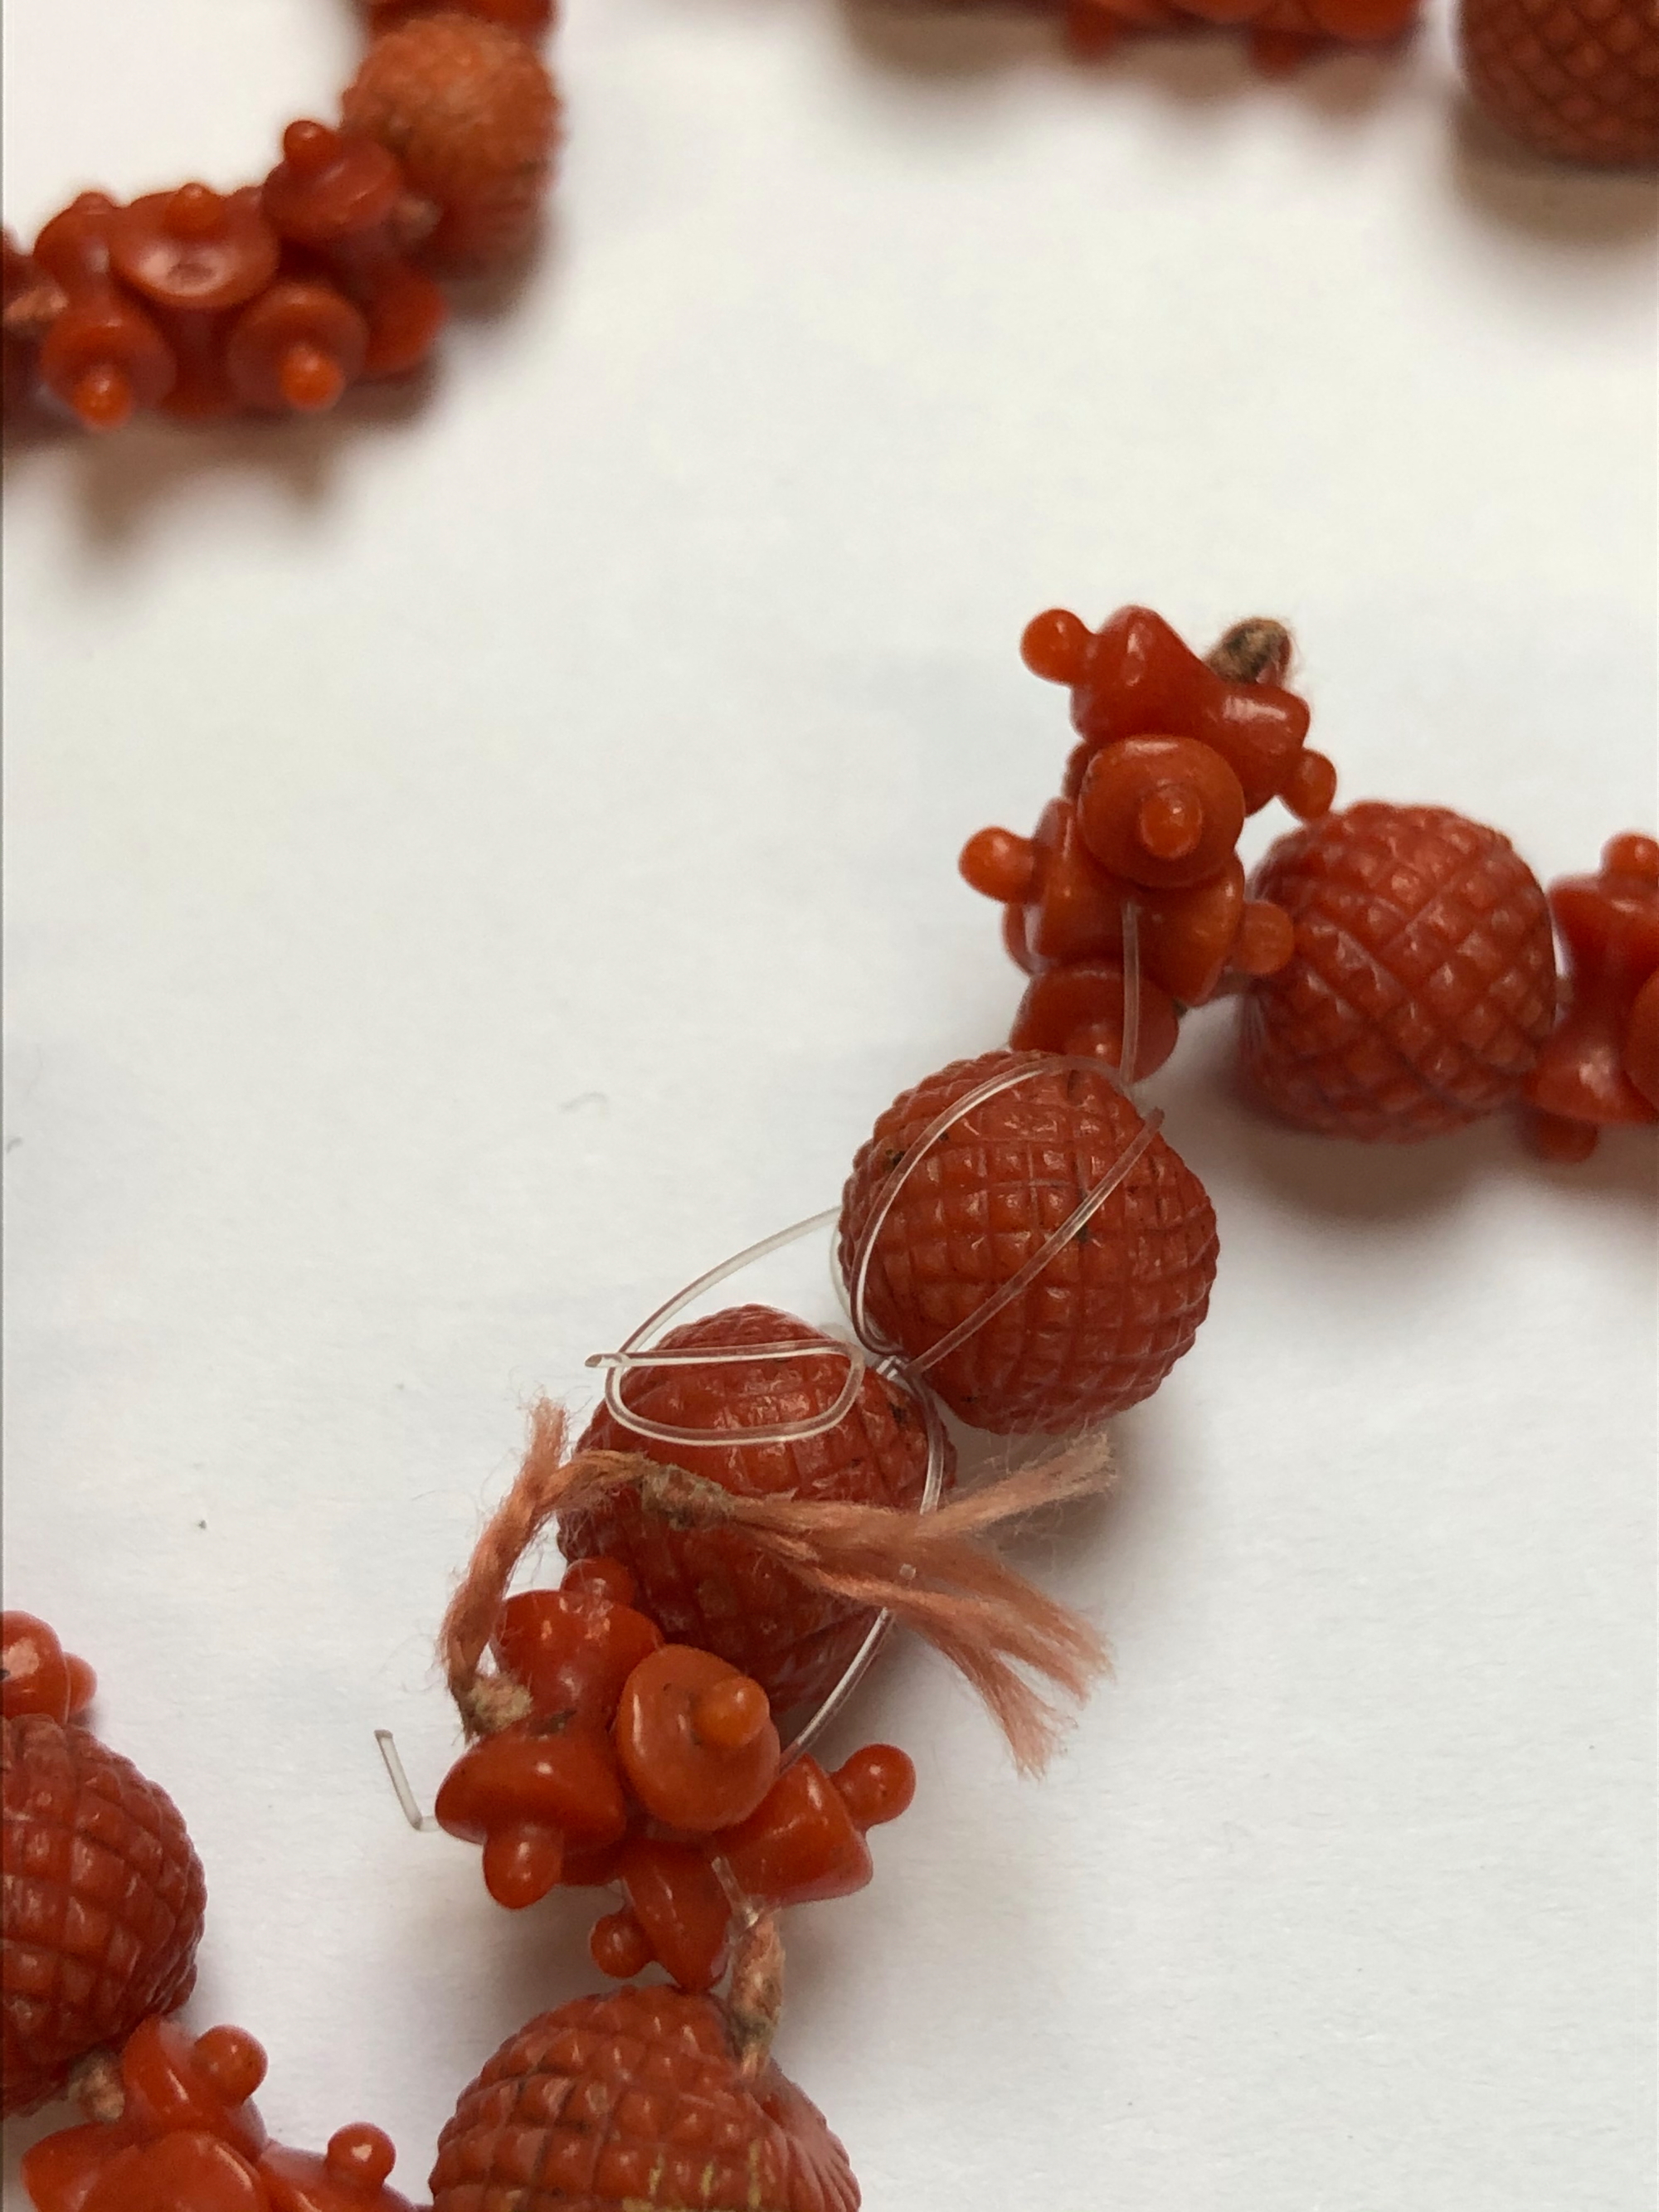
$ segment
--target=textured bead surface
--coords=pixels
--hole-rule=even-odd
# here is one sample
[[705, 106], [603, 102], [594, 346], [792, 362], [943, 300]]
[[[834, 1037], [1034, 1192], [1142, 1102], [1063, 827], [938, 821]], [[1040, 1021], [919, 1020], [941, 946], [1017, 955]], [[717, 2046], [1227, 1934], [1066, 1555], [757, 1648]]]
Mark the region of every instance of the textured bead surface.
[[[935, 1142], [905, 1182], [874, 1243], [866, 1287], [869, 1320], [914, 1358], [921, 1357], [1018, 1273], [1106, 1176], [1144, 1125], [1139, 1113], [1109, 1078], [1031, 1054], [995, 1053], [950, 1066], [895, 1101], [858, 1155], [842, 1200], [841, 1258], [850, 1275], [865, 1229], [885, 1188], [933, 1121], [977, 1085], [1005, 1071], [1027, 1066], [1031, 1079], [973, 1108]], [[1200, 1181], [1157, 1135], [1122, 1182], [1030, 1285], [926, 1374], [928, 1383], [965, 1422], [1000, 1433], [1072, 1432], [1149, 1397], [1192, 1342], [1206, 1310], [1218, 1251], [1214, 1215]]]
[[579, 1999], [532, 2021], [501, 2047], [465, 2092], [442, 2135], [431, 2183], [434, 2212], [854, 2212], [860, 2197], [844, 2153], [811, 2102], [769, 2064], [752, 2085], [743, 2079], [727, 2045], [722, 2013], [712, 2000], [655, 1987]]
[[1536, 151], [1573, 161], [1614, 166], [1659, 162], [1659, 12], [1650, 0], [1463, 0], [1459, 30], [1464, 70], [1474, 98], [1502, 127]]
[[400, 161], [413, 191], [435, 201], [442, 213], [426, 249], [441, 264], [477, 265], [508, 257], [522, 246], [532, 227], [552, 167], [559, 106], [550, 76], [532, 48], [500, 25], [458, 12], [418, 16], [375, 40], [342, 102], [346, 128], [376, 139]]
[[[762, 1684], [777, 1713], [823, 1697], [839, 1678], [871, 1625], [867, 1611], [810, 1589], [734, 1531], [676, 1531], [624, 1492], [595, 1508], [561, 1517], [559, 1540], [568, 1559], [603, 1553], [623, 1560], [638, 1580], [641, 1606], [673, 1641], [709, 1650]], [[798, 1441], [721, 1449], [661, 1443], [634, 1432], [602, 1407], [581, 1438], [581, 1448], [635, 1452], [709, 1479], [738, 1493], [859, 1503], [914, 1510], [925, 1489], [928, 1443], [915, 1401], [878, 1376], [866, 1373], [851, 1411], [833, 1430]], [[662, 1425], [720, 1434], [801, 1420], [830, 1407], [843, 1389], [848, 1370], [841, 1352], [810, 1352], [827, 1340], [800, 1321], [763, 1305], [730, 1309], [670, 1332], [663, 1346], [722, 1348], [799, 1340], [802, 1358], [647, 1369], [626, 1378], [623, 1400], [635, 1411]]]
[[173, 2010], [190, 1992], [204, 1908], [204, 1878], [180, 1817], [168, 1797], [128, 1762], [81, 1729], [33, 1714], [4, 1721], [3, 1756], [3, 2064], [7, 2112], [26, 2109], [60, 2089], [73, 2063], [92, 2049], [120, 2043], [148, 2014]]
[[1291, 835], [1270, 851], [1252, 888], [1288, 910], [1296, 924], [1296, 953], [1284, 969], [1255, 982], [1243, 1003], [1241, 1042], [1243, 1068], [1258, 1094], [1280, 1115], [1305, 1129], [1370, 1141], [1412, 1142], [1452, 1132], [1509, 1103], [1533, 1066], [1555, 1019], [1556, 973], [1551, 921], [1541, 886], [1501, 834], [1443, 809], [1366, 803]]

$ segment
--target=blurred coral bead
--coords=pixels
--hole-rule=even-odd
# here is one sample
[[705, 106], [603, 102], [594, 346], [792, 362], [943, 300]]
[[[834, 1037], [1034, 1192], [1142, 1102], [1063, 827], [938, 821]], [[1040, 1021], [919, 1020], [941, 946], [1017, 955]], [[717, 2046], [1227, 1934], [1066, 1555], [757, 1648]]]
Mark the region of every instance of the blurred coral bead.
[[[625, 1378], [623, 1403], [657, 1425], [708, 1437], [708, 1443], [668, 1443], [638, 1433], [603, 1407], [586, 1428], [580, 1448], [635, 1453], [704, 1477], [738, 1494], [865, 1504], [915, 1510], [925, 1490], [929, 1454], [926, 1427], [914, 1399], [876, 1373], [866, 1372], [848, 1414], [828, 1431], [797, 1440], [744, 1445], [743, 1430], [801, 1421], [833, 1407], [848, 1376], [845, 1348], [794, 1317], [761, 1305], [730, 1309], [671, 1331], [660, 1349], [706, 1348], [713, 1356], [775, 1344], [799, 1344], [800, 1355], [647, 1367]], [[568, 1559], [605, 1553], [623, 1562], [638, 1580], [641, 1606], [676, 1643], [700, 1645], [760, 1683], [776, 1713], [822, 1698], [840, 1678], [872, 1625], [870, 1610], [808, 1587], [734, 1529], [679, 1530], [645, 1510], [634, 1492], [561, 1516], [559, 1539]]]
[[55, 1632], [44, 1621], [21, 1610], [0, 1613], [0, 1711], [8, 1717], [36, 1712], [64, 1723], [79, 1714], [95, 1694], [96, 1677], [85, 1661], [64, 1652]]
[[3, 1721], [3, 1995], [0, 1999], [5, 2112], [26, 2110], [61, 2090], [76, 2061], [103, 2045], [118, 2045], [149, 2014], [172, 2010], [190, 1994], [206, 1899], [204, 1875], [179, 1814], [167, 1795], [88, 1732], [42, 1713], [23, 1713]]
[[1540, 154], [1600, 167], [1659, 164], [1659, 12], [1650, 0], [1462, 0], [1459, 35], [1464, 71], [1473, 96], [1491, 118], [1516, 139]]
[[722, 2008], [712, 1998], [658, 1987], [634, 1987], [578, 1999], [533, 2021], [501, 2046], [466, 2091], [442, 2134], [430, 2183], [436, 2212], [856, 2212], [860, 2194], [844, 2153], [811, 2102], [769, 2063], [752, 2081], [739, 2069]]
[[1291, 915], [1296, 950], [1288, 963], [1255, 982], [1243, 1000], [1241, 1050], [1245, 1076], [1258, 1095], [1283, 1118], [1307, 1130], [1369, 1141], [1414, 1142], [1454, 1131], [1511, 1102], [1536, 1060], [1556, 1017], [1556, 963], [1550, 915], [1542, 887], [1501, 834], [1443, 808], [1364, 803], [1293, 833], [1272, 848], [1251, 888]]
[[538, 55], [511, 31], [471, 15], [447, 12], [416, 17], [374, 40], [342, 104], [346, 126], [380, 141], [402, 164], [411, 191], [436, 203], [441, 216], [425, 251], [440, 263], [475, 266], [509, 258], [526, 241], [550, 174], [557, 135], [558, 100], [551, 78]]

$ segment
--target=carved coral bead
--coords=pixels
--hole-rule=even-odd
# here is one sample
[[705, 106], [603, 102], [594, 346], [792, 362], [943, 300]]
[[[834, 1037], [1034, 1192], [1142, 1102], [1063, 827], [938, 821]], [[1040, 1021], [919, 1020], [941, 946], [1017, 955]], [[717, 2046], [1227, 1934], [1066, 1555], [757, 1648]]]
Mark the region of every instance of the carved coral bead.
[[1508, 133], [1538, 153], [1600, 167], [1659, 163], [1659, 15], [1650, 0], [1463, 0], [1458, 24], [1462, 64], [1471, 91], [1481, 107]]
[[676, 2212], [694, 2205], [707, 2212], [856, 2212], [860, 2196], [845, 2154], [812, 2104], [769, 2063], [751, 2081], [734, 2057], [723, 2010], [712, 1998], [661, 1988], [635, 1988], [578, 1999], [532, 2021], [498, 2051], [464, 2094], [441, 2136], [431, 2184], [434, 2212], [480, 2212], [495, 2206], [526, 2212]]
[[3, 1991], [0, 2008], [6, 2112], [27, 2109], [62, 2089], [76, 2062], [100, 2045], [119, 2044], [147, 2014], [172, 2010], [190, 1993], [204, 1908], [205, 1881], [182, 1820], [168, 1796], [82, 1729], [28, 1713], [3, 1722]]
[[[827, 1431], [791, 1442], [742, 1444], [743, 1429], [805, 1419], [834, 1406], [848, 1378], [845, 1351], [799, 1320], [764, 1306], [732, 1308], [671, 1331], [660, 1348], [741, 1353], [744, 1347], [799, 1342], [800, 1356], [646, 1367], [624, 1381], [624, 1405], [661, 1426], [707, 1434], [709, 1443], [668, 1443], [640, 1434], [602, 1408], [581, 1437], [581, 1448], [636, 1453], [692, 1472], [738, 1493], [915, 1509], [926, 1486], [929, 1444], [915, 1401], [877, 1374], [866, 1372], [848, 1414]], [[560, 1520], [560, 1541], [568, 1559], [603, 1553], [623, 1561], [639, 1582], [640, 1604], [674, 1641], [709, 1650], [762, 1685], [777, 1713], [822, 1698], [841, 1676], [872, 1625], [869, 1610], [807, 1587], [735, 1530], [676, 1530], [628, 1491]]]
[[1289, 963], [1254, 983], [1243, 1002], [1241, 1048], [1244, 1073], [1259, 1096], [1282, 1117], [1307, 1130], [1370, 1141], [1413, 1142], [1455, 1131], [1512, 1101], [1535, 1061], [1555, 1018], [1556, 969], [1549, 911], [1538, 881], [1501, 834], [1444, 809], [1364, 803], [1291, 834], [1270, 851], [1251, 888], [1291, 914], [1296, 948]]
[[[974, 1320], [1018, 1275], [1146, 1133], [1140, 1113], [1109, 1077], [1037, 1054], [995, 1053], [947, 1066], [894, 1102], [856, 1158], [842, 1202], [840, 1259], [855, 1297], [862, 1268], [867, 1320], [925, 1369], [927, 1382], [965, 1422], [1000, 1433], [1074, 1431], [1149, 1397], [1193, 1341], [1206, 1311], [1218, 1253], [1214, 1215], [1200, 1181], [1159, 1135], [1152, 1134], [1096, 1212], [981, 1326]], [[1020, 1080], [969, 1107], [930, 1142], [929, 1126], [984, 1084], [1009, 1075]], [[940, 1358], [936, 1352], [959, 1328], [965, 1334]]]

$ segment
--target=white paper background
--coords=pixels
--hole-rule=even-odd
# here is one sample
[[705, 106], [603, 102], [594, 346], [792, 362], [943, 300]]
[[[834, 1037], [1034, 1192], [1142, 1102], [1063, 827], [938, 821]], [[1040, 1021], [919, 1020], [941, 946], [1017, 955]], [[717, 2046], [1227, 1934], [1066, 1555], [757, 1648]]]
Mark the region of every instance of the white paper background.
[[[484, 1899], [473, 1853], [400, 1824], [370, 1734], [390, 1724], [428, 1800], [454, 1741], [429, 1661], [434, 1621], [538, 1389], [588, 1390], [580, 1363], [713, 1260], [832, 1199], [867, 1122], [897, 1088], [1003, 1032], [1018, 987], [953, 856], [982, 823], [1029, 826], [1066, 750], [1062, 697], [1020, 670], [1019, 628], [1042, 605], [1152, 601], [1200, 642], [1247, 611], [1285, 614], [1345, 793], [1443, 801], [1500, 823], [1546, 877], [1588, 866], [1609, 832], [1655, 821], [1655, 199], [1645, 184], [1533, 169], [1462, 117], [1440, 26], [1401, 59], [1329, 58], [1287, 86], [1255, 82], [1224, 37], [1072, 68], [1043, 24], [842, 11], [822, 0], [581, 0], [559, 46], [572, 133], [550, 246], [518, 293], [459, 323], [424, 398], [372, 397], [325, 423], [28, 446], [13, 461], [9, 510], [7, 1586], [100, 1667], [100, 1725], [186, 1808], [212, 1884], [197, 2023], [236, 2019], [267, 2042], [272, 2130], [311, 2144], [353, 2116], [392, 2129], [414, 2192], [459, 2087], [526, 2016], [592, 1983], [580, 1909], [509, 1922]], [[1194, 1020], [1156, 1091], [1218, 1207], [1224, 1254], [1212, 1320], [1164, 1392], [1121, 1425], [1122, 1495], [1027, 1555], [1113, 1635], [1120, 1668], [1044, 1784], [1019, 1784], [966, 1692], [919, 1653], [893, 1658], [842, 1735], [908, 1744], [922, 1787], [860, 1899], [796, 1915], [783, 2058], [848, 2140], [875, 2212], [1647, 2212], [1653, 2193], [1655, 1147], [1626, 1135], [1571, 1172], [1530, 1164], [1502, 1124], [1401, 1156], [1273, 1133], [1234, 1104], [1224, 1014]], [[13, 0], [6, 205], [27, 232], [73, 188], [258, 174], [283, 117], [327, 109], [356, 33], [319, 0], [171, 0], [145, 9]]]

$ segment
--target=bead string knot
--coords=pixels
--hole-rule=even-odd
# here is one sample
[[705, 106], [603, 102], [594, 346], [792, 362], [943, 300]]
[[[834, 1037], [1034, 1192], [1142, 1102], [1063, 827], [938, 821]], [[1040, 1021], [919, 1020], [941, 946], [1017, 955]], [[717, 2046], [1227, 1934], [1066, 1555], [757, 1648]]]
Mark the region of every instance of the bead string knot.
[[684, 1533], [721, 1517], [720, 1504], [728, 1495], [718, 1485], [679, 1468], [646, 1461], [638, 1483], [642, 1510], [665, 1522], [675, 1531]]

